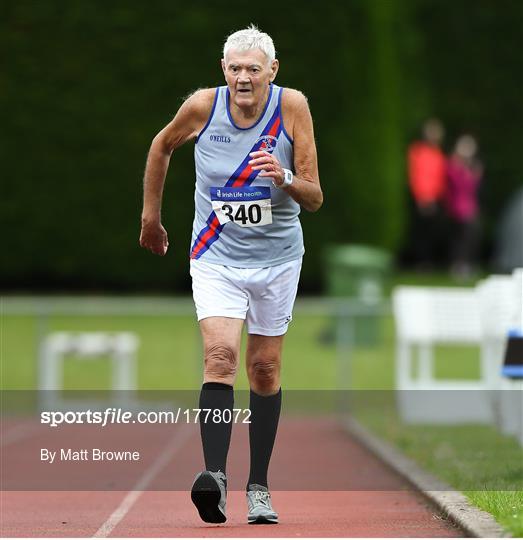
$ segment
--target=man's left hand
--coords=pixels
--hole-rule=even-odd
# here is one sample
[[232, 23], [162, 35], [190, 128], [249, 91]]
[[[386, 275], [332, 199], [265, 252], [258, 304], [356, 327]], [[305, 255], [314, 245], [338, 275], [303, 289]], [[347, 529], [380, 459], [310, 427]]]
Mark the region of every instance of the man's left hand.
[[279, 186], [283, 185], [284, 179], [284, 172], [282, 167], [277, 158], [271, 154], [265, 151], [257, 151], [249, 154], [251, 158], [249, 164], [253, 170], [260, 170], [259, 177], [267, 177], [271, 178], [275, 184]]

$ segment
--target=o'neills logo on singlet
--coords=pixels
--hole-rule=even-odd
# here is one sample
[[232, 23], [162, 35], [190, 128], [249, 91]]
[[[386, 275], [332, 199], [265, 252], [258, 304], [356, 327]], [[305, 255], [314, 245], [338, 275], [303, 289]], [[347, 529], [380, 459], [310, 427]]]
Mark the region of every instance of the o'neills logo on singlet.
[[273, 152], [277, 142], [277, 138], [271, 135], [265, 135], [257, 139], [256, 144], [260, 142], [261, 141], [262, 143], [260, 147], [260, 151], [265, 151], [271, 153]]
[[212, 142], [225, 143], [229, 143], [231, 142], [231, 138], [228, 136], [211, 134], [210, 137], [210, 141]]

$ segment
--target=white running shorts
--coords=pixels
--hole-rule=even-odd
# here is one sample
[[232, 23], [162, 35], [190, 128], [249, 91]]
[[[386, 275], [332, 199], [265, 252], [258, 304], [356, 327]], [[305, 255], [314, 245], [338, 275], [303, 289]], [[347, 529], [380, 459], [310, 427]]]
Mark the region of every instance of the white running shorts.
[[190, 260], [190, 272], [192, 279], [193, 296], [196, 308], [198, 321], [210, 317], [217, 316], [242, 319], [246, 321], [248, 333], [269, 336], [278, 336], [286, 333], [288, 325], [292, 319], [292, 311], [297, 292], [298, 283], [302, 264], [301, 258], [275, 266], [263, 268], [238, 268], [207, 263], [200, 260]]

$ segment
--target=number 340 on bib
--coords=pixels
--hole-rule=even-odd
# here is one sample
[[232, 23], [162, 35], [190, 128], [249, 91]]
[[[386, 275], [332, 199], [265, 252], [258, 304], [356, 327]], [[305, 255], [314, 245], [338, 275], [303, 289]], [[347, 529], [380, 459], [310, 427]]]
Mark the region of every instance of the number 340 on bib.
[[239, 188], [221, 187], [212, 187], [210, 191], [212, 207], [218, 218], [220, 224], [231, 222], [243, 227], [252, 227], [272, 224], [271, 196], [269, 187], [261, 186], [248, 186]]

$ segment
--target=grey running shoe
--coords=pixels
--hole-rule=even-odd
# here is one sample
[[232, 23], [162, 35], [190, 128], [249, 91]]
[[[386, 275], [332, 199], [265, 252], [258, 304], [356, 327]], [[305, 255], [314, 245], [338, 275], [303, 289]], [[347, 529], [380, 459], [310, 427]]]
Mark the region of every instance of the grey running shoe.
[[270, 494], [267, 487], [257, 484], [250, 484], [246, 494], [248, 506], [248, 524], [273, 524], [278, 523], [278, 515], [272, 507]]
[[221, 472], [204, 471], [196, 476], [191, 492], [191, 498], [197, 509], [202, 520], [208, 523], [224, 523], [226, 520], [226, 504], [227, 482], [225, 474]]

